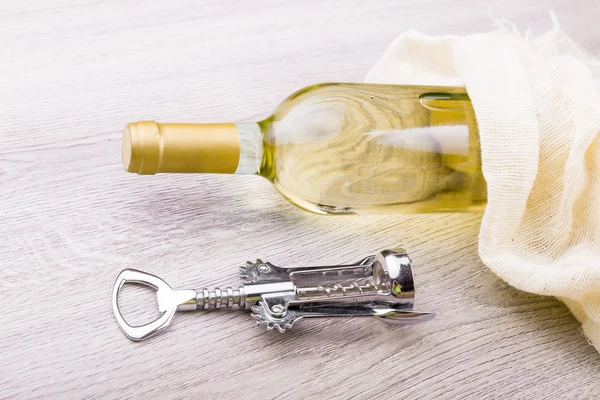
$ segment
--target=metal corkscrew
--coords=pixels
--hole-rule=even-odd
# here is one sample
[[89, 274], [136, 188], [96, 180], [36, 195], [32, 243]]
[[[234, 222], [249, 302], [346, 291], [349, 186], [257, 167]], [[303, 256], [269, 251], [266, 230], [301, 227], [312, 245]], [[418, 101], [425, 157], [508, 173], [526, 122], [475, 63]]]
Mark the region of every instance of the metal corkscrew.
[[[247, 262], [239, 271], [244, 284], [236, 288], [228, 287], [224, 289], [174, 290], [163, 280], [156, 276], [133, 269], [125, 269], [119, 275], [114, 285], [112, 297], [113, 311], [120, 328], [129, 339], [139, 342], [160, 332], [168, 327], [177, 311], [203, 310], [235, 307], [250, 309], [257, 324], [265, 324], [268, 331], [275, 328], [281, 332], [292, 327], [295, 322], [304, 318], [354, 317], [373, 317], [394, 325], [408, 325], [428, 320], [434, 317], [434, 313], [421, 313], [413, 311], [415, 293], [411, 260], [403, 249], [385, 250], [374, 256], [367, 257], [357, 263], [346, 265], [293, 268], [278, 267], [268, 262]], [[118, 298], [121, 288], [127, 283], [135, 283], [156, 288], [159, 311], [163, 314], [153, 322], [139, 326], [133, 326], [127, 323], [120, 312]]]

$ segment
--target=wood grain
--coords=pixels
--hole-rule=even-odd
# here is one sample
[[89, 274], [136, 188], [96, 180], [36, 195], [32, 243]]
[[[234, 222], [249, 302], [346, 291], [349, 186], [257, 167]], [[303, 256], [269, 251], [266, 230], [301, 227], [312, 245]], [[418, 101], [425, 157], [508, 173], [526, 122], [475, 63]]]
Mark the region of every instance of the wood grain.
[[[472, 32], [491, 29], [488, 13], [515, 21], [520, 29], [549, 29], [548, 9], [555, 9], [565, 31], [594, 54], [600, 54], [599, 8], [594, 0], [497, 0], [493, 1], [439, 0], [393, 2], [353, 1], [252, 2], [204, 0], [141, 1], [25, 0], [0, 4], [0, 44], [4, 55], [0, 68], [0, 227], [0, 398], [316, 398], [475, 398], [599, 398], [600, 357], [581, 335], [577, 322], [559, 301], [514, 291], [485, 269], [477, 257], [478, 215], [365, 216], [325, 217], [303, 213], [278, 196], [268, 182], [254, 177], [210, 176], [136, 176], [125, 173], [120, 164], [120, 131], [126, 122], [148, 118], [166, 121], [254, 121], [268, 114], [285, 96], [305, 85], [326, 81], [360, 81], [395, 36], [410, 28], [433, 34]], [[257, 256], [275, 263], [299, 265], [348, 262], [387, 247], [403, 245], [415, 260], [418, 309], [438, 312], [435, 321], [403, 329], [365, 320], [304, 321], [286, 336], [256, 328], [246, 312], [229, 311], [179, 315], [168, 332], [142, 344], [128, 341], [117, 328], [109, 304], [114, 277], [125, 267], [136, 267], [160, 275], [177, 287], [236, 284], [237, 265]], [[150, 317], [154, 301], [147, 292], [127, 291], [128, 313], [139, 321]]]

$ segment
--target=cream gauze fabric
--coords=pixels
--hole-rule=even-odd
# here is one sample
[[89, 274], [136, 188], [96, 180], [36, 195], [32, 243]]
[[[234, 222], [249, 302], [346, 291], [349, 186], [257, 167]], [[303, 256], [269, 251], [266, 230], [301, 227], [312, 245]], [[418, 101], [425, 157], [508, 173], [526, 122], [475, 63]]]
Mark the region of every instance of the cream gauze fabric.
[[527, 33], [522, 37], [510, 23], [500, 22], [498, 31], [462, 36], [431, 37], [415, 32], [409, 32], [398, 37], [368, 74], [366, 81], [374, 83], [449, 85], [464, 85], [472, 101], [480, 131], [483, 172], [488, 185], [488, 203], [483, 216], [479, 237], [479, 254], [485, 265], [514, 287], [532, 293], [555, 296], [564, 301], [581, 323], [584, 333], [596, 348], [600, 351], [600, 63], [584, 53], [560, 29], [553, 15], [555, 28], [539, 37]]

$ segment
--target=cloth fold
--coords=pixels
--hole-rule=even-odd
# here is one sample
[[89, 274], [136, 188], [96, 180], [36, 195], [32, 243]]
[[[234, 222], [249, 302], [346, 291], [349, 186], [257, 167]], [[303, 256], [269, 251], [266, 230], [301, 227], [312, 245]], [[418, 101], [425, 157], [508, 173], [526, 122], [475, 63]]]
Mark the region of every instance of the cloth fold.
[[488, 203], [482, 221], [479, 238], [479, 255], [486, 266], [512, 286], [528, 292], [554, 296], [564, 301], [582, 325], [583, 332], [595, 347], [600, 351], [600, 63], [582, 50], [561, 31], [555, 16], [551, 14], [555, 26], [548, 32], [535, 37], [529, 32], [521, 36], [509, 22], [497, 22], [498, 29], [492, 32], [460, 36], [431, 37], [414, 31], [403, 34], [394, 41], [366, 77], [366, 82], [381, 83], [465, 86], [472, 101], [480, 133], [483, 172], [488, 186]]

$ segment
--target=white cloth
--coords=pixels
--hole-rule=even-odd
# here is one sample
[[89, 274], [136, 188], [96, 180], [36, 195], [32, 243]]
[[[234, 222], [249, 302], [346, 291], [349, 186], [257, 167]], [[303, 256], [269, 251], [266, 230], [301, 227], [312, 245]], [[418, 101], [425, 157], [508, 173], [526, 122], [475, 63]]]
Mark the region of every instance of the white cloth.
[[581, 323], [583, 331], [595, 347], [600, 351], [600, 63], [584, 53], [561, 31], [555, 17], [551, 14], [555, 26], [550, 32], [534, 37], [528, 32], [523, 38], [509, 22], [498, 22], [500, 29], [494, 32], [460, 36], [431, 37], [415, 32], [409, 32], [398, 37], [368, 74], [366, 81], [376, 83], [453, 85], [465, 86], [472, 101], [480, 131], [483, 172], [488, 185], [488, 203], [483, 218], [479, 238], [479, 254], [484, 263], [500, 277], [518, 289], [538, 294], [555, 296], [564, 301]]

